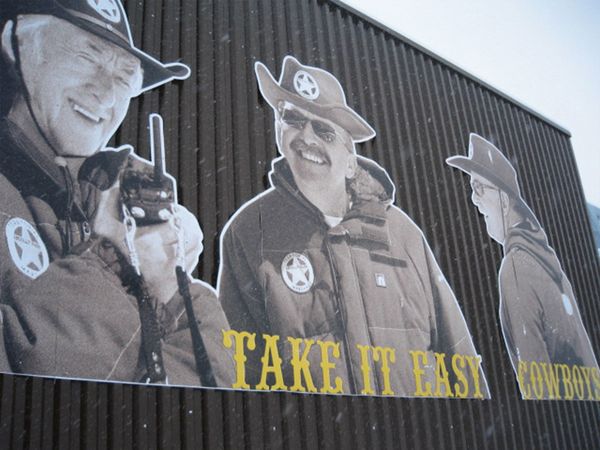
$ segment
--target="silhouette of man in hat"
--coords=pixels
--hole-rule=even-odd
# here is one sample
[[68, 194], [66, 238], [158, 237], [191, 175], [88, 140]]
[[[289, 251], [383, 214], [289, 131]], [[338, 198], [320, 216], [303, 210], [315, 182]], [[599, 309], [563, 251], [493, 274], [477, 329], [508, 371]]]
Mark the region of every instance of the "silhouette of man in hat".
[[[257, 350], [247, 357], [246, 372], [251, 387], [327, 392], [407, 396], [424, 395], [416, 389], [411, 351], [422, 352], [427, 363], [419, 380], [433, 380], [435, 361], [432, 352], [467, 355], [477, 361], [477, 355], [462, 313], [419, 228], [399, 209], [394, 206], [394, 187], [387, 173], [373, 161], [356, 155], [355, 144], [373, 138], [376, 132], [361, 116], [347, 105], [342, 87], [334, 76], [321, 69], [300, 64], [295, 58], [286, 55], [279, 81], [275, 80], [263, 64], [257, 62], [255, 69], [261, 93], [274, 112], [276, 143], [281, 156], [273, 161], [269, 189], [240, 208], [227, 224], [221, 238], [221, 262], [218, 283], [219, 297], [233, 330], [256, 333]], [[284, 383], [275, 382], [265, 373], [261, 364], [263, 334], [279, 336], [279, 351], [283, 361]], [[333, 346], [332, 358], [336, 363], [328, 382], [321, 369], [323, 344]], [[476, 389], [472, 378], [464, 397], [489, 396], [481, 368], [475, 368], [480, 387]], [[295, 366], [301, 351], [305, 354], [311, 370], [304, 384], [299, 385]], [[381, 370], [382, 357], [391, 370]]]
[[[469, 156], [453, 156], [446, 160], [449, 165], [458, 168], [470, 175], [472, 191], [471, 200], [484, 217], [488, 234], [503, 247], [504, 255], [499, 271], [500, 310], [501, 326], [506, 346], [524, 398], [534, 397], [532, 377], [537, 378], [536, 372], [531, 370], [530, 363], [559, 364], [599, 369], [586, 331], [583, 325], [572, 288], [553, 249], [549, 245], [546, 235], [539, 222], [521, 195], [515, 170], [507, 158], [491, 143], [476, 134], [470, 134]], [[561, 383], [560, 392], [551, 393], [546, 389], [537, 398], [564, 398], [568, 389]]]
[[[118, 0], [28, 0], [2, 3], [1, 54], [16, 88], [12, 96], [1, 98], [6, 114], [0, 121], [0, 226], [3, 236], [0, 243], [0, 285], [4, 343], [7, 353], [0, 368], [8, 372], [129, 381], [166, 381], [181, 384], [198, 384], [190, 338], [175, 275], [176, 246], [179, 226], [185, 235], [185, 262], [188, 270], [194, 267], [202, 250], [202, 232], [195, 217], [181, 205], [174, 205], [169, 219], [161, 223], [139, 227], [133, 239], [145, 283], [132, 276], [133, 255], [126, 243], [127, 229], [121, 217], [119, 183], [125, 167], [151, 173], [149, 162], [130, 156], [131, 148], [109, 149], [105, 146], [125, 117], [131, 98], [174, 79], [187, 79], [190, 68], [180, 63], [163, 64], [134, 46], [125, 12]], [[220, 331], [228, 325], [211, 288], [196, 282], [192, 287], [196, 307], [202, 310], [205, 339], [219, 382], [229, 385], [230, 366], [221, 370], [218, 360], [225, 354], [220, 343]], [[139, 301], [152, 305], [143, 318]], [[146, 330], [153, 330], [151, 345]], [[140, 359], [146, 348], [153, 349]]]

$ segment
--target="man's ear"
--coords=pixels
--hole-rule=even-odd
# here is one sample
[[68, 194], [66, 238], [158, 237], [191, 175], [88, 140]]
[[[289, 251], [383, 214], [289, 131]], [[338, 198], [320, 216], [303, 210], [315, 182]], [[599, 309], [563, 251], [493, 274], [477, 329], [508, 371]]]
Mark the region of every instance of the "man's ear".
[[280, 117], [277, 111], [274, 112], [275, 115], [274, 120], [274, 128], [276, 144], [279, 150], [280, 154], [284, 155], [283, 154], [282, 143], [282, 129], [281, 124]]
[[500, 198], [502, 211], [506, 213], [508, 211], [509, 203], [509, 198], [507, 193], [503, 191], [500, 191]]
[[355, 154], [350, 154], [348, 158], [346, 172], [346, 178], [349, 179], [353, 178], [355, 176], [357, 168], [357, 158]]
[[8, 20], [5, 24], [2, 30], [1, 39], [1, 43], [2, 53], [12, 65], [15, 61], [15, 56], [12, 45], [12, 35], [14, 24], [14, 20]]

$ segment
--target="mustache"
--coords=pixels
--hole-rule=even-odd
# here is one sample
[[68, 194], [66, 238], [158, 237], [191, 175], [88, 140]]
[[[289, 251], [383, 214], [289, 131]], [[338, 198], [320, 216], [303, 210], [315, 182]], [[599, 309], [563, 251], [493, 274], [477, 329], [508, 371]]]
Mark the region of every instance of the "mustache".
[[308, 144], [300, 138], [296, 137], [290, 144], [290, 148], [296, 153], [300, 153], [304, 151], [309, 151], [316, 154], [328, 164], [332, 164], [328, 154], [321, 145], [317, 144]]

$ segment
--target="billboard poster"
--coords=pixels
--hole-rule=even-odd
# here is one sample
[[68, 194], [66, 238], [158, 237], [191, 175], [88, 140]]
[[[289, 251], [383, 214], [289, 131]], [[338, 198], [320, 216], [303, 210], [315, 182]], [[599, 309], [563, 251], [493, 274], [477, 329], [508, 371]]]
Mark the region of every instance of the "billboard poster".
[[[158, 110], [133, 125], [149, 135], [150, 158], [129, 144], [114, 149], [107, 145], [129, 113], [130, 101], [168, 83], [192, 83], [187, 62], [162, 62], [135, 45], [124, 8], [118, 0], [29, 0], [3, 3], [0, 41], [2, 77], [12, 88], [2, 88], [0, 132], [0, 372], [73, 379], [241, 390], [400, 397], [492, 399], [484, 368], [494, 362], [482, 360], [461, 301], [442, 270], [424, 233], [431, 224], [417, 223], [397, 204], [395, 184], [382, 164], [361, 154], [365, 142], [378, 140], [369, 117], [348, 101], [343, 85], [334, 74], [293, 55], [253, 65], [260, 111], [248, 108], [248, 114], [268, 113], [269, 121], [255, 120], [274, 141], [265, 143], [279, 152], [264, 168], [264, 188], [222, 220], [214, 237], [216, 249], [203, 256], [202, 213], [197, 217], [178, 200], [177, 179], [166, 171], [165, 151], [179, 151], [186, 165], [185, 149], [165, 149], [165, 130]], [[600, 373], [571, 287], [537, 219], [521, 197], [515, 171], [501, 152], [483, 139], [472, 134], [469, 157], [456, 156], [446, 161], [470, 174], [474, 203], [485, 217], [490, 236], [505, 248], [499, 275], [501, 329], [524, 399], [600, 399]], [[191, 276], [202, 259], [217, 257], [219, 261], [210, 281]]]
[[276, 142], [280, 155], [272, 161], [269, 188], [241, 207], [228, 222], [221, 236], [221, 260], [218, 281], [219, 298], [232, 328], [226, 344], [235, 351], [237, 368], [236, 387], [310, 392], [433, 397], [490, 398], [481, 363], [459, 305], [419, 227], [394, 202], [395, 189], [385, 169], [372, 160], [356, 155], [360, 143], [375, 137], [375, 130], [347, 104], [343, 88], [333, 75], [321, 69], [302, 64], [290, 54], [284, 58], [278, 81], [260, 61], [254, 65], [260, 93], [273, 111]]
[[472, 192], [471, 201], [484, 217], [489, 236], [502, 246], [504, 255], [498, 272], [499, 314], [504, 342], [517, 378], [522, 399], [598, 400], [600, 373], [590, 340], [584, 327], [571, 284], [564, 272], [555, 252], [550, 246], [544, 229], [522, 196], [515, 168], [498, 148], [477, 134], [470, 134], [469, 156], [454, 156], [447, 159], [448, 164], [469, 174]]

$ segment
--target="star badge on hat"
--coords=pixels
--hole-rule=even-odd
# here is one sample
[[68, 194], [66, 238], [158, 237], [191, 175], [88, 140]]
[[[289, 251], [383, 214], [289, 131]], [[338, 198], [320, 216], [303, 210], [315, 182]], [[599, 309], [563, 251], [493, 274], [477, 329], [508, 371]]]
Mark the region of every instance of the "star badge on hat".
[[104, 18], [109, 21], [115, 23], [119, 23], [121, 19], [120, 9], [114, 0], [87, 0], [88, 4], [99, 14]]
[[281, 275], [287, 287], [294, 292], [299, 293], [305, 293], [309, 291], [314, 282], [314, 271], [310, 260], [303, 254], [292, 252], [285, 256], [281, 265]]
[[315, 79], [311, 75], [304, 71], [300, 70], [294, 76], [294, 87], [297, 93], [303, 97], [309, 100], [314, 100], [318, 98], [319, 94], [319, 87]]
[[14, 16], [29, 14], [48, 14], [69, 22], [85, 31], [93, 34], [127, 51], [140, 60], [143, 73], [143, 81], [140, 93], [164, 84], [172, 80], [183, 80], [188, 78], [192, 72], [186, 64], [178, 62], [163, 63], [145, 52], [135, 47], [127, 16], [122, 4], [119, 0], [18, 0], [10, 3], [9, 13]]
[[24, 274], [30, 278], [35, 279], [45, 272], [49, 265], [49, 258], [47, 250], [40, 236], [35, 228], [28, 222], [21, 218], [12, 218], [6, 223], [5, 232], [8, 247], [11, 258], [15, 266]]
[[330, 120], [348, 132], [354, 142], [363, 142], [375, 137], [375, 131], [360, 114], [355, 111], [347, 104], [344, 91], [340, 83], [334, 75], [322, 69], [302, 64], [291, 55], [286, 55], [283, 61], [281, 75], [277, 81], [264, 64], [257, 61], [255, 65], [255, 72], [261, 94], [274, 111], [278, 111], [282, 102], [287, 102], [318, 116]]

